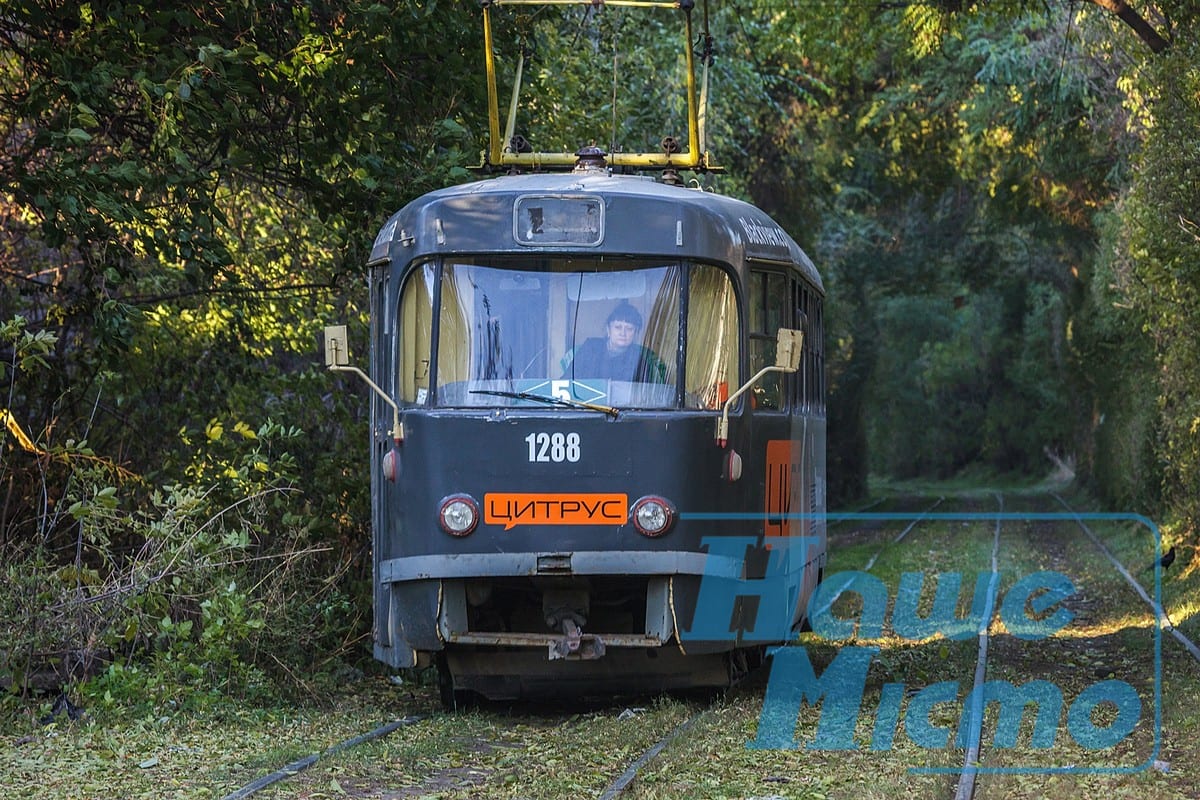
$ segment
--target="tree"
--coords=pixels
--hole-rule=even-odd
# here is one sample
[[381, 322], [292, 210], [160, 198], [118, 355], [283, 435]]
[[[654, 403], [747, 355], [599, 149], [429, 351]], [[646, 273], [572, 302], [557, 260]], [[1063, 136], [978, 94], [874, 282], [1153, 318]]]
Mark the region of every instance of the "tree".
[[[0, 322], [18, 333], [0, 340], [0, 359], [8, 364], [3, 408], [27, 433], [37, 452], [0, 440], [0, 546], [42, 564], [79, 563], [104, 579], [130, 566], [152, 534], [144, 515], [160, 492], [189, 499], [189, 515], [237, 507], [265, 491], [302, 486], [302, 494], [278, 493], [245, 532], [250, 547], [275, 556], [300, 539], [332, 555], [320, 574], [340, 579], [309, 586], [293, 609], [300, 617], [362, 575], [369, 520], [363, 471], [366, 403], [343, 391], [318, 367], [317, 331], [331, 317], [363, 325], [365, 300], [360, 269], [381, 221], [416, 194], [465, 176], [464, 164], [475, 159], [468, 130], [483, 107], [477, 64], [478, 11], [459, 3], [402, 7], [343, 1], [292, 6], [272, 3], [86, 4], [68, 7], [32, 0], [6, 6], [0, 26], [0, 211], [6, 222], [0, 246]], [[39, 364], [22, 363], [20, 329], [49, 337]]]
[[1160, 53], [1170, 45], [1144, 17], [1122, 0], [1089, 0], [1100, 7], [1113, 14], [1134, 31], [1150, 48], [1155, 53]]
[[[352, 310], [361, 287], [356, 278], [378, 223], [416, 193], [463, 175], [465, 130], [455, 116], [471, 90], [447, 94], [440, 89], [447, 75], [472, 73], [466, 43], [478, 22], [465, 8], [411, 8], [396, 12], [378, 4], [330, 3], [294, 7], [272, 4], [82, 5], [69, 11], [30, 1], [10, 9], [0, 30], [5, 56], [0, 68], [0, 122], [8, 146], [0, 158], [0, 179], [11, 236], [0, 267], [15, 292], [6, 292], [4, 317], [19, 312], [58, 335], [48, 381], [17, 400], [31, 429], [56, 427], [82, 439], [84, 420], [92, 418], [89, 438], [134, 463], [137, 473], [152, 469], [161, 445], [147, 443], [140, 432], [153, 429], [167, 436], [185, 424], [202, 425], [254, 375], [253, 362], [292, 369], [297, 355], [313, 352], [320, 316]], [[157, 416], [166, 402], [182, 419]], [[203, 403], [188, 387], [206, 387]], [[264, 407], [247, 396], [247, 408]]]

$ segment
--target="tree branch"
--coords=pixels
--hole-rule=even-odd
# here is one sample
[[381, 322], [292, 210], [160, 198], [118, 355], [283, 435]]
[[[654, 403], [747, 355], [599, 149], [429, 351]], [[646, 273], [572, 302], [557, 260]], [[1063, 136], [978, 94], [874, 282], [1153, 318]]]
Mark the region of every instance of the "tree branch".
[[155, 305], [195, 296], [279, 295], [301, 294], [319, 291], [334, 291], [338, 288], [335, 282], [319, 283], [291, 284], [276, 286], [250, 287], [208, 287], [168, 294], [124, 297], [121, 302], [136, 306]]
[[1169, 42], [1161, 36], [1149, 22], [1123, 0], [1090, 0], [1095, 4], [1115, 15], [1131, 28], [1151, 49], [1155, 53], [1161, 53], [1169, 47]]

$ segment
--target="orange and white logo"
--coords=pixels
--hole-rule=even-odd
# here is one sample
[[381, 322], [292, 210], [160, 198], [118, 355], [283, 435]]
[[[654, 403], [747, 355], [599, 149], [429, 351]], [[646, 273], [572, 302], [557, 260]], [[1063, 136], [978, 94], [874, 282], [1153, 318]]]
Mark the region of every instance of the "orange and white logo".
[[628, 518], [628, 499], [625, 493], [486, 493], [484, 497], [484, 520], [486, 524], [501, 525], [507, 530], [517, 525], [620, 525], [626, 523]]

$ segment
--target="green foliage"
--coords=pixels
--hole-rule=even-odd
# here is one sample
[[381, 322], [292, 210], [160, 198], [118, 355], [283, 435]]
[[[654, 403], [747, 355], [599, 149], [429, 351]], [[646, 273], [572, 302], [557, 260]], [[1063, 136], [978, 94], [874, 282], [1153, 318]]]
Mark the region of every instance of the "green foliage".
[[1142, 323], [1152, 343], [1156, 370], [1159, 414], [1157, 454], [1164, 468], [1163, 486], [1165, 497], [1191, 529], [1200, 523], [1200, 402], [1196, 378], [1200, 352], [1197, 331], [1200, 320], [1200, 223], [1195, 210], [1200, 207], [1200, 164], [1195, 157], [1200, 140], [1200, 69], [1196, 67], [1200, 44], [1193, 38], [1177, 41], [1174, 47], [1154, 61], [1144, 76], [1145, 92], [1158, 95], [1152, 107], [1153, 125], [1147, 132], [1145, 145], [1137, 161], [1124, 215], [1129, 257], [1127, 271], [1116, 285], [1118, 301], [1136, 308], [1133, 321]]
[[[146, 510], [123, 509], [120, 494], [99, 471], [75, 470], [68, 513], [78, 526], [74, 562], [57, 568], [55, 555], [38, 546], [8, 548], [0, 636], [7, 643], [4, 662], [15, 687], [50, 685], [88, 677], [114, 661], [101, 688], [107, 701], [120, 702], [162, 700], [161, 692], [178, 693], [177, 700], [212, 694], [254, 695], [264, 690], [267, 672], [285, 658], [298, 665], [312, 660], [318, 652], [338, 653], [337, 643], [347, 638], [347, 618], [320, 621], [331, 602], [337, 602], [336, 580], [315, 577], [326, 549], [314, 544], [303, 517], [289, 512], [291, 490], [282, 485], [289, 459], [267, 457], [265, 443], [287, 432], [269, 423], [255, 432], [242, 428], [239, 433], [255, 435], [257, 445], [227, 460], [212, 452], [197, 458], [196, 474], [216, 476], [217, 484], [176, 485], [152, 492]], [[133, 683], [123, 693], [116, 690], [121, 675]], [[215, 423], [206, 435], [219, 441]], [[148, 655], [148, 670], [135, 668]], [[228, 495], [240, 498], [226, 505]]]
[[[1108, 196], [1131, 137], [1112, 127], [1118, 114], [1094, 114], [1097, 105], [1116, 95], [1117, 72], [1094, 44], [1104, 38], [1103, 20], [1057, 12], [937, 16], [913, 11], [884, 37], [888, 42], [871, 61], [858, 60], [855, 84], [845, 87], [839, 108], [815, 106], [803, 110], [812, 138], [843, 155], [811, 159], [826, 189], [814, 250], [828, 271], [830, 340], [854, 343], [852, 350], [833, 354], [831, 364], [845, 374], [871, 375], [865, 382], [833, 382], [835, 410], [861, 409], [871, 454], [856, 466], [895, 475], [946, 475], [978, 462], [996, 471], [1041, 470], [1077, 445], [1075, 429], [1088, 402], [1076, 396], [1068, 339], [1080, 299], [1079, 266], [1089, 260], [1093, 209]], [[857, 430], [851, 420], [831, 426], [831, 450], [842, 448], [836, 437]], [[862, 363], [853, 369], [838, 366], [844, 358]]]
[[[230, 374], [233, 385], [248, 381], [249, 371], [237, 374], [243, 341], [262, 360], [290, 370], [287, 354], [313, 350], [319, 314], [344, 315], [362, 301], [352, 281], [370, 243], [369, 228], [415, 194], [462, 174], [469, 139], [455, 104], [472, 90], [446, 95], [441, 78], [470, 70], [457, 43], [471, 29], [468, 10], [449, 6], [432, 15], [428, 5], [395, 13], [382, 5], [330, 3], [299, 8], [251, 3], [231, 8], [200, 2], [164, 10], [155, 5], [82, 6], [65, 15], [32, 1], [11, 9], [12, 23], [0, 34], [10, 46], [0, 67], [0, 127], [12, 147], [0, 159], [0, 189], [22, 255], [4, 264], [32, 263], [28, 271], [4, 266], [22, 291], [4, 298], [4, 315], [22, 311], [62, 342], [42, 390], [26, 387], [19, 408], [48, 410], [30, 423], [70, 428], [86, 418], [139, 466], [155, 456], [132, 431], [178, 429], [161, 418], [137, 419], [153, 408], [157, 381], [132, 373], [147, 363], [129, 353], [165, 328], [162, 318], [192, 317], [203, 330], [167, 333], [188, 339], [178, 358], [192, 365], [188, 388], [204, 383], [195, 373]], [[188, 397], [193, 408], [213, 400]], [[117, 409], [105, 402], [115, 388]], [[149, 370], [173, 365], [148, 361]], [[47, 272], [45, 262], [65, 265]]]
[[[0, 554], [34, 571], [14, 585], [13, 601], [32, 624], [10, 632], [28, 673], [59, 652], [82, 650], [127, 661], [129, 676], [143, 656], [158, 665], [144, 674], [173, 673], [196, 689], [248, 690], [265, 671], [359, 656], [367, 600], [368, 482], [362, 479], [367, 404], [358, 396], [334, 392], [317, 353], [317, 333], [328, 320], [365, 325], [359, 269], [379, 222], [415, 195], [465, 176], [463, 165], [474, 161], [483, 83], [478, 77], [478, 11], [463, 4], [412, 4], [396, 9], [373, 3], [264, 4], [83, 5], [64, 11], [33, 0], [6, 9], [0, 60], [0, 133], [10, 145], [0, 157], [1, 281], [0, 376], [6, 383], [4, 409], [29, 437], [30, 449], [7, 437], [0, 443]], [[44, 575], [62, 568], [89, 580], [72, 594]]]
[[1132, 265], [1124, 239], [1123, 205], [1119, 205], [1114, 213], [1105, 215], [1100, 226], [1102, 244], [1090, 274], [1086, 297], [1077, 321], [1079, 333], [1075, 339], [1072, 355], [1080, 382], [1094, 403], [1084, 421], [1082, 455], [1084, 472], [1104, 496], [1118, 508], [1150, 513], [1159, 510], [1162, 492], [1162, 468], [1157, 462], [1159, 417], [1157, 376], [1153, 341], [1146, 327], [1144, 311], [1130, 302], [1128, 295], [1132, 278]]
[[[48, 359], [58, 338], [51, 331], [41, 330], [35, 332], [27, 330], [28, 322], [24, 317], [18, 315], [0, 323], [0, 342], [12, 347], [12, 369], [19, 371], [30, 371], [36, 368], [49, 368]], [[0, 380], [4, 380], [7, 376], [8, 365], [0, 360]]]
[[527, 138], [538, 152], [573, 152], [593, 142], [612, 152], [660, 152], [663, 137], [672, 136], [688, 148], [685, 16], [677, 9], [629, 8], [581, 5], [577, 8], [529, 10], [496, 6], [491, 9], [496, 47], [499, 87], [505, 120], [519, 62], [524, 53], [520, 102], [514, 132]]
[[[297, 668], [362, 657], [369, 599], [365, 388], [342, 392], [319, 365], [316, 334], [326, 322], [344, 321], [364, 340], [366, 299], [358, 270], [380, 221], [419, 193], [462, 179], [483, 143], [483, 57], [477, 4], [211, 3], [54, 6], [29, 0], [12, 5], [0, 34], [0, 219], [0, 361], [5, 427], [0, 447], [0, 554], [5, 558], [0, 645], [18, 686], [50, 666], [59, 677], [92, 673], [111, 660], [96, 690], [113, 703], [180, 692], [257, 694], [271, 674], [304, 688]], [[898, 477], [945, 476], [970, 468], [1037, 471], [1073, 455], [1109, 500], [1148, 508], [1164, 497], [1192, 521], [1200, 517], [1198, 301], [1200, 80], [1192, 3], [1168, 3], [1176, 34], [1170, 50], [1152, 60], [1111, 17], [1092, 7], [847, 4], [820, 9], [753, 0], [710, 8], [715, 50], [707, 115], [708, 149], [729, 174], [703, 177], [704, 185], [746, 197], [773, 214], [816, 258], [826, 280], [830, 383], [830, 502], [837, 507], [865, 491], [869, 469]], [[517, 128], [540, 149], [572, 150], [589, 141], [626, 150], [655, 150], [665, 134], [685, 139], [682, 20], [679, 13], [587, 5], [539, 11], [494, 8], [502, 95], [508, 97], [520, 48], [531, 47]]]

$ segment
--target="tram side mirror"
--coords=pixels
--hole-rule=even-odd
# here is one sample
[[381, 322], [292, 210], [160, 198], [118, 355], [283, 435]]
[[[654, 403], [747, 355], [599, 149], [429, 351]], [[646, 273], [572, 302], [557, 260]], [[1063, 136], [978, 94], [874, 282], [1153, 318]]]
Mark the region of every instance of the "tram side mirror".
[[404, 439], [398, 404], [366, 374], [356, 367], [350, 365], [348, 342], [347, 325], [325, 326], [324, 333], [325, 365], [330, 370], [355, 373], [393, 410], [393, 423], [391, 435], [397, 445]]
[[777, 333], [776, 364], [764, 367], [752, 377], [735, 392], [727, 398], [723, 405], [721, 415], [717, 422], [715, 437], [718, 445], [723, 448], [728, 444], [728, 421], [729, 411], [735, 400], [768, 373], [773, 372], [795, 373], [799, 368], [803, 341], [803, 330], [780, 328]]
[[777, 335], [776, 362], [775, 366], [781, 370], [788, 372], [794, 372], [798, 370], [801, 358], [803, 339], [803, 331], [784, 328], [779, 328]]
[[325, 361], [326, 367], [331, 368], [348, 366], [350, 362], [348, 347], [347, 326], [343, 325], [325, 326], [324, 331]]

